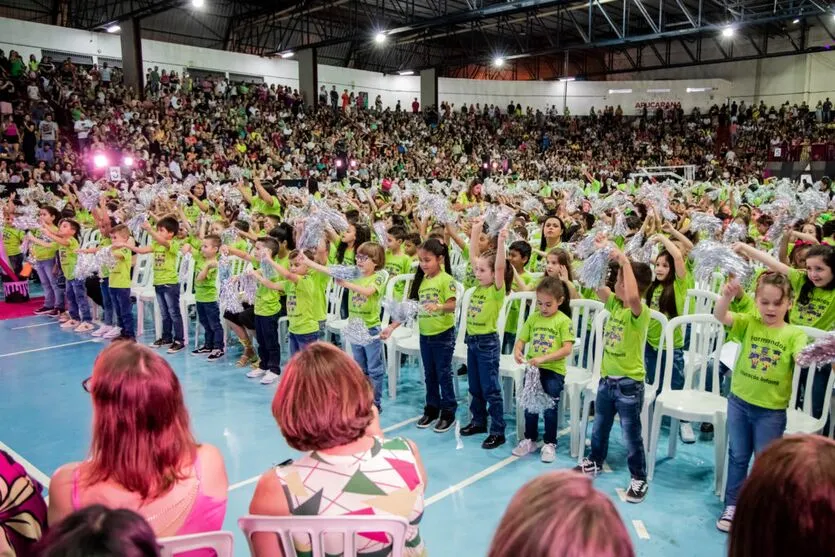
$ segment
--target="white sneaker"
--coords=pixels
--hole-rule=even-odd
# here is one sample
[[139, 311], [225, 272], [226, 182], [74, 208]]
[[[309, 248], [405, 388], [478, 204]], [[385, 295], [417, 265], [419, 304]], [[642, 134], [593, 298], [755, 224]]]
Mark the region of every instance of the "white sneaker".
[[266, 371], [259, 368], [255, 368], [248, 372], [246, 375], [247, 378], [257, 378], [261, 377], [265, 375]]
[[695, 434], [690, 423], [688, 422], [681, 422], [680, 425], [680, 430], [679, 430], [681, 441], [686, 444], [692, 444], [696, 442]]
[[100, 337], [106, 339], [113, 339], [119, 337], [121, 334], [121, 329], [115, 326], [111, 326], [109, 330]]
[[513, 456], [522, 457], [534, 452], [537, 450], [537, 443], [529, 439], [524, 439], [518, 443], [518, 444], [512, 451]]
[[555, 461], [556, 457], [556, 445], [551, 443], [545, 443], [541, 450], [541, 461], [544, 463], [551, 463]]
[[279, 377], [279, 375], [271, 371], [267, 371], [261, 379], [260, 384], [266, 385], [274, 383]]
[[91, 336], [96, 337], [101, 337], [108, 332], [112, 328], [108, 325], [104, 324], [97, 329], [91, 333]]
[[92, 324], [87, 322], [81, 322], [74, 330], [74, 332], [82, 333], [86, 333], [91, 331], [96, 327]]
[[60, 325], [60, 328], [65, 329], [75, 328], [79, 326], [81, 322], [71, 319], [69, 319], [65, 321]]
[[733, 520], [735, 512], [735, 505], [731, 505], [726, 507], [723, 512], [716, 524], [717, 529], [723, 532], [729, 532], [732, 525]]

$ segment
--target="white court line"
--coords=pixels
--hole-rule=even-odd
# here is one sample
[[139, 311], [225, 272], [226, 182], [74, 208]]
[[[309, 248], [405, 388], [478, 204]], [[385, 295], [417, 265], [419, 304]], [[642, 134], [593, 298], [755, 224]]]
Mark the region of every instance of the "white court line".
[[604, 473], [611, 473], [612, 471], [611, 467], [610, 467], [606, 461], [605, 460], [602, 466], [602, 469]]
[[11, 330], [16, 330], [32, 328], [60, 324], [60, 322], [58, 321], [49, 321], [51, 322], [44, 323], [40, 323], [31, 325], [16, 327], [11, 328]]
[[0, 354], [0, 358], [5, 357], [14, 356], [23, 354], [32, 353], [60, 348], [64, 347], [77, 345], [94, 342], [93, 338], [88, 340], [85, 340], [57, 345], [34, 349], [10, 353], [4, 354]]
[[[503, 468], [521, 458], [512, 455], [481, 471], [474, 475], [469, 477], [462, 481], [449, 487], [425, 500], [424, 507], [427, 507], [455, 493], [485, 477]], [[562, 437], [570, 431], [570, 426], [560, 431], [559, 430], [557, 437]]]
[[7, 453], [18, 463], [25, 469], [28, 474], [46, 488], [48, 488], [50, 483], [50, 477], [44, 473], [27, 460], [0, 440], [0, 448]]
[[615, 490], [618, 496], [623, 503], [627, 502], [625, 489], [621, 488], [615, 488]]
[[632, 523], [639, 538], [646, 540], [650, 539], [650, 535], [647, 530], [642, 520], [632, 520]]
[[[389, 426], [383, 430], [384, 433], [389, 432], [404, 426], [418, 421], [422, 415], [416, 416]], [[230, 485], [228, 489], [229, 492], [233, 491], [256, 482], [260, 479], [261, 475], [259, 475]]]

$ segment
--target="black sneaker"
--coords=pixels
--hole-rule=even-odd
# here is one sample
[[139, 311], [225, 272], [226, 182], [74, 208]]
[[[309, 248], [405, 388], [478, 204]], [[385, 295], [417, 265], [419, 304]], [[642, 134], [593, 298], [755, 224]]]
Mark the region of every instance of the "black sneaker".
[[161, 348], [166, 346], [170, 346], [173, 342], [171, 340], [167, 340], [160, 338], [153, 342], [150, 346], [154, 347], [155, 348]]
[[714, 427], [712, 423], [706, 422], [702, 422], [700, 426], [700, 431], [701, 433], [710, 434], [714, 433]]
[[59, 309], [54, 308], [42, 314], [51, 317], [56, 317], [60, 316], [61, 312]]
[[421, 429], [424, 429], [429, 427], [437, 420], [437, 416], [433, 416], [429, 414], [425, 413], [417, 422], [416, 426]]
[[170, 346], [168, 350], [167, 351], [168, 354], [171, 354], [176, 353], [184, 349], [185, 347], [183, 343], [178, 341], [174, 341]]
[[218, 360], [224, 356], [224, 351], [222, 350], [216, 349], [211, 352], [207, 358], [207, 360], [212, 361]]
[[600, 474], [601, 468], [598, 464], [588, 458], [584, 458], [581, 463], [572, 470], [579, 472], [592, 477], [595, 477]]
[[478, 434], [487, 433], [487, 428], [483, 425], [479, 425], [472, 423], [461, 429], [460, 433], [462, 437], [470, 436]]
[[483, 450], [484, 449], [489, 450], [494, 449], [502, 445], [506, 442], [505, 436], [501, 435], [491, 434], [484, 440], [481, 446]]
[[204, 346], [202, 346], [192, 351], [191, 353], [195, 355], [211, 353], [213, 350]]
[[447, 431], [455, 426], [456, 421], [454, 412], [442, 412], [433, 430], [438, 433], [442, 433]]
[[637, 479], [633, 478], [630, 483], [630, 485], [626, 493], [626, 501], [632, 503], [639, 503], [643, 502], [648, 491], [648, 483], [644, 480]]
[[463, 376], [467, 375], [467, 367], [465, 363], [458, 368], [457, 373], [458, 376]]
[[37, 309], [32, 312], [36, 315], [40, 315], [48, 313], [52, 311], [52, 308], [48, 308], [44, 306]]

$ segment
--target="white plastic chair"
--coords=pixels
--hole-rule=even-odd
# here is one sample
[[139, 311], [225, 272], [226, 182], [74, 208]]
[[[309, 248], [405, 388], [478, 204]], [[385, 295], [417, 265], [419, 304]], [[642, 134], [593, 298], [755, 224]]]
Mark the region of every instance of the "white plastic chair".
[[713, 273], [709, 280], [696, 282], [696, 289], [710, 292], [718, 294], [721, 293], [722, 288], [726, 281], [726, 277], [724, 273], [718, 271]]
[[[416, 328], [400, 325], [385, 342], [387, 358], [388, 390], [390, 399], [396, 399], [397, 381], [400, 367], [399, 356], [395, 360], [395, 350], [397, 341], [415, 335]], [[401, 299], [396, 301], [402, 301], [408, 298], [410, 288], [415, 275], [411, 273], [392, 276], [387, 284], [386, 290], [385, 299], [395, 299], [394, 292], [399, 284], [403, 283], [403, 291]], [[381, 329], [385, 329], [391, 322], [389, 311], [384, 309], [381, 321]], [[414, 355], [413, 351], [408, 354]], [[419, 349], [417, 353], [419, 358]]]
[[464, 342], [466, 334], [467, 315], [472, 296], [476, 288], [472, 287], [465, 291], [461, 305], [460, 318], [457, 323], [456, 338], [455, 346], [453, 356], [453, 370], [458, 365], [467, 365], [467, 346]]
[[342, 298], [345, 293], [345, 288], [339, 285], [332, 279], [329, 283], [327, 298], [327, 312], [325, 334], [325, 341], [332, 342], [334, 337], [340, 335], [342, 331], [347, 324], [347, 319], [341, 319]]
[[[652, 424], [647, 466], [648, 480], [653, 478], [656, 462], [656, 456], [662, 421], [666, 415], [671, 418], [668, 452], [669, 458], [675, 455], [680, 420], [712, 423], [714, 427], [715, 469], [715, 491], [719, 495], [724, 477], [725, 444], [727, 412], [727, 400], [720, 395], [719, 359], [725, 335], [724, 326], [711, 315], [682, 315], [669, 321], [665, 331], [665, 346], [674, 346], [674, 330], [689, 326], [691, 330], [690, 351], [698, 355], [700, 380], [693, 383], [686, 381], [683, 390], [671, 390], [674, 352], [667, 350], [665, 361], [665, 375], [661, 392], [656, 399]], [[706, 388], [707, 372], [712, 373], [711, 391]]]
[[276, 534], [285, 557], [295, 557], [299, 556], [292, 538], [302, 536], [311, 546], [312, 557], [326, 557], [326, 546], [329, 554], [340, 554], [344, 557], [357, 557], [357, 544], [356, 537], [363, 532], [383, 532], [392, 542], [390, 557], [403, 557], [406, 536], [409, 525], [407, 519], [397, 516], [300, 516], [273, 517], [248, 515], [238, 519], [238, 524], [245, 535], [252, 555], [254, 555], [253, 534], [260, 532], [271, 532]]
[[585, 448], [591, 404], [595, 401], [601, 375], [601, 367], [603, 351], [603, 330], [610, 315], [608, 310], [602, 309], [596, 312], [591, 331], [593, 341], [590, 345], [592, 352], [588, 357], [587, 364], [593, 372], [589, 381], [581, 392], [583, 406], [576, 440], [578, 464], [581, 464], [585, 454]]
[[570, 454], [575, 457], [581, 449], [579, 445], [582, 397], [583, 390], [588, 386], [592, 378], [593, 370], [591, 358], [586, 358], [584, 366], [583, 359], [585, 342], [591, 333], [591, 327], [598, 312], [604, 308], [604, 303], [595, 300], [575, 299], [570, 301], [572, 326], [575, 341], [573, 350], [567, 362], [564, 386], [565, 397], [561, 397], [561, 409], [560, 416], [564, 415], [564, 407], [567, 402], [569, 407], [570, 447]]
[[137, 313], [136, 315], [137, 321], [136, 332], [137, 336], [141, 336], [144, 332], [144, 309], [146, 303], [151, 303], [154, 308], [154, 321], [156, 324], [159, 319], [156, 313], [156, 297], [153, 285], [153, 277], [154, 273], [153, 266], [154, 257], [152, 253], [137, 255], [136, 264], [134, 268], [132, 280], [131, 295], [136, 298]]
[[101, 238], [101, 232], [97, 229], [85, 229], [82, 235], [82, 240], [80, 243], [81, 248], [84, 249], [94, 248], [99, 246]]
[[[500, 354], [499, 378], [512, 380], [512, 388], [508, 389], [503, 385], [504, 406], [506, 413], [512, 406], [516, 407], [516, 418], [517, 440], [524, 440], [524, 409], [517, 403], [516, 398], [523, 388], [524, 376], [524, 366], [516, 363], [511, 349], [511, 354]], [[497, 323], [497, 330], [501, 332], [505, 330], [508, 314], [513, 303], [518, 303], [519, 307], [516, 336], [519, 337], [525, 322], [530, 314], [535, 308], [536, 301], [535, 292], [528, 291], [524, 292], [513, 292], [505, 298], [499, 314], [499, 319]]]
[[[787, 410], [787, 423], [784, 435], [799, 433], [808, 434], [821, 433], [830, 414], [833, 384], [835, 380], [835, 373], [830, 372], [826, 388], [822, 414], [819, 418], [815, 418], [812, 411], [812, 388], [818, 366], [809, 366], [805, 383], [800, 385], [801, 366], [796, 365], [794, 370], [792, 384], [792, 391], [789, 408]], [[830, 333], [816, 328], [802, 326], [800, 328], [814, 341]], [[802, 388], [804, 393], [802, 410], [795, 408], [795, 403]]]
[[716, 303], [719, 299], [719, 295], [713, 292], [699, 289], [688, 289], [686, 293], [683, 315], [700, 314], [712, 314]]
[[214, 551], [218, 557], [233, 557], [234, 538], [232, 532], [222, 531], [208, 532], [187, 535], [159, 538], [157, 541], [160, 546], [160, 553], [161, 557], [172, 557], [190, 551], [210, 549]]
[[[178, 276], [181, 276], [181, 266], [185, 264], [187, 268], [185, 271], [187, 278], [186, 282], [180, 282], [180, 311], [183, 324], [184, 339], [183, 342], [187, 347], [189, 343], [189, 326], [188, 311], [191, 306], [196, 306], [196, 302], [194, 290], [195, 266], [196, 263], [193, 257], [186, 258], [179, 255], [177, 262]], [[195, 321], [199, 321], [195, 311]], [[197, 335], [197, 330], [195, 327], [195, 338]]]

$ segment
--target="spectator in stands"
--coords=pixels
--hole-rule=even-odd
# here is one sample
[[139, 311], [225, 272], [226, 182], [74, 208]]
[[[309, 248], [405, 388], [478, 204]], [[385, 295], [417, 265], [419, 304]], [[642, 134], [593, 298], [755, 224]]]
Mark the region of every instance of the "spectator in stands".
[[59, 130], [57, 123], [53, 121], [53, 117], [52, 113], [46, 113], [44, 120], [40, 121], [39, 129], [40, 139], [43, 144], [54, 148], [58, 136]]
[[568, 471], [558, 471], [545, 474], [526, 483], [512, 498], [494, 535], [487, 557], [634, 557], [634, 551], [627, 531], [611, 500], [594, 488], [590, 479]]
[[[249, 510], [254, 514], [281, 516], [304, 514], [335, 516], [363, 514], [396, 514], [410, 521], [405, 556], [423, 555], [424, 547], [418, 532], [418, 524], [423, 514], [426, 474], [416, 446], [411, 441], [401, 438], [383, 440], [371, 385], [353, 358], [331, 344], [316, 342], [295, 355], [287, 365], [272, 405], [272, 411], [281, 432], [290, 446], [306, 453], [296, 462], [288, 462], [266, 471], [258, 482]], [[281, 555], [275, 535], [255, 534], [255, 556], [260, 557]], [[387, 544], [370, 537], [359, 537], [359, 554], [382, 552]], [[325, 549], [327, 554], [341, 554], [341, 543], [326, 538]], [[350, 480], [362, 476], [362, 486]], [[304, 539], [296, 539], [297, 546], [305, 543]]]
[[47, 507], [42, 495], [42, 486], [27, 474], [25, 469], [4, 451], [0, 450], [0, 555], [5, 557], [24, 556], [31, 554], [32, 545], [38, 541], [46, 529]]
[[159, 557], [159, 545], [153, 530], [143, 517], [135, 512], [127, 509], [118, 509], [112, 510], [101, 504], [95, 504], [74, 512], [52, 528], [38, 545], [34, 554], [37, 557]]
[[733, 523], [730, 532], [729, 557], [814, 557], [832, 554], [835, 543], [835, 441], [818, 435], [784, 437], [775, 441], [758, 456], [739, 496]]
[[26, 69], [26, 64], [20, 55], [16, 50], [11, 50], [9, 58], [10, 68], [10, 76], [14, 79], [18, 79], [24, 76]]
[[92, 376], [83, 383], [83, 388], [91, 394], [93, 406], [93, 434], [89, 460], [62, 465], [54, 474], [50, 485], [49, 522], [55, 525], [72, 512], [91, 504], [103, 504], [112, 508], [125, 508], [137, 511], [148, 520], [158, 537], [220, 530], [225, 516], [228, 482], [222, 456], [214, 446], [197, 443], [191, 431], [179, 381], [167, 361], [149, 348], [130, 342], [117, 342], [104, 349], [96, 359]]
[[43, 162], [51, 166], [54, 162], [54, 152], [51, 148], [49, 143], [44, 143], [36, 149], [36, 161]]
[[419, 112], [419, 107], [420, 105], [417, 98], [414, 98], [414, 99], [411, 106], [412, 106], [412, 113], [414, 114], [418, 114]]
[[102, 87], [107, 88], [109, 87], [112, 79], [112, 69], [108, 67], [108, 63], [104, 62], [102, 68], [100, 72], [100, 78]]
[[336, 113], [339, 99], [339, 95], [336, 89], [336, 85], [333, 85], [330, 94], [331, 107], [334, 113]]

